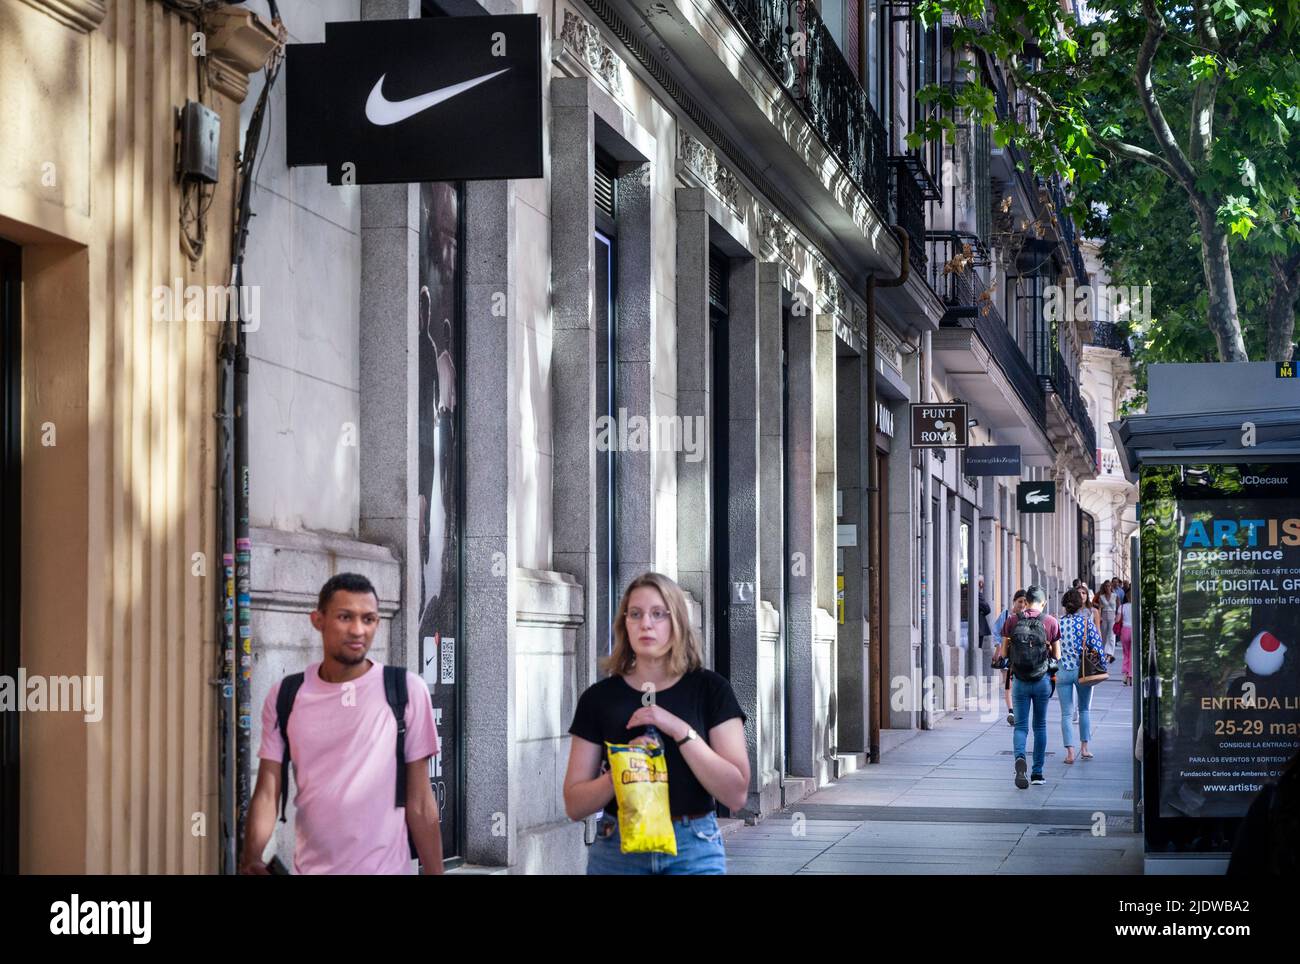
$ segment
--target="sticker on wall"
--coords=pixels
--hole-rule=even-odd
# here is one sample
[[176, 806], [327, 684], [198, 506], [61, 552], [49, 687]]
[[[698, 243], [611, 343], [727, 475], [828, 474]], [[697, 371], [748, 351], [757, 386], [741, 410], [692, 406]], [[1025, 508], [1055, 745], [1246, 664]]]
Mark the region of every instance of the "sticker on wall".
[[441, 683], [445, 685], [455, 684], [455, 638], [445, 637], [442, 639], [441, 668]]

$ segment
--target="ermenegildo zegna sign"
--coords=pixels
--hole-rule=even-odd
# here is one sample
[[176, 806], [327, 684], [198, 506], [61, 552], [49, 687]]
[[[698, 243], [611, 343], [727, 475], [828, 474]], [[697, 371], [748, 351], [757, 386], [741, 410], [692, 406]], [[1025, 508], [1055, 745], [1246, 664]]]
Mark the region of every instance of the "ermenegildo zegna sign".
[[965, 447], [968, 443], [968, 408], [965, 403], [935, 404], [910, 404], [911, 428], [911, 447]]
[[537, 14], [326, 23], [324, 44], [289, 44], [286, 63], [287, 165], [294, 166], [326, 165], [329, 184], [362, 184], [542, 177], [541, 22]]
[[1021, 472], [1021, 449], [1017, 444], [1007, 446], [973, 446], [965, 449], [963, 455], [963, 473], [972, 476], [1019, 476]]

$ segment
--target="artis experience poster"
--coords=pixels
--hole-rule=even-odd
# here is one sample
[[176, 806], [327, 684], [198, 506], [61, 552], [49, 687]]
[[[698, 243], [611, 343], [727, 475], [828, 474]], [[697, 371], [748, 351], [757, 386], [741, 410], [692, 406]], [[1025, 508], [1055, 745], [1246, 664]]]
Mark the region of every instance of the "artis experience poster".
[[1144, 617], [1142, 658], [1147, 659], [1154, 644], [1157, 681], [1158, 762], [1159, 774], [1159, 818], [1241, 818], [1262, 784], [1276, 777], [1300, 744], [1300, 464], [1248, 465], [1145, 466], [1141, 473], [1142, 567]]

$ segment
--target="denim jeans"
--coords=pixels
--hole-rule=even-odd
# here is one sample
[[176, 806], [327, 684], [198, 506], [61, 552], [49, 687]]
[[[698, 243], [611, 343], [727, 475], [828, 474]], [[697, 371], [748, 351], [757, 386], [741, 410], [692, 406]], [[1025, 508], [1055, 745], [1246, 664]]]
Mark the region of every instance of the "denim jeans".
[[726, 859], [720, 830], [714, 813], [685, 823], [680, 820], [673, 820], [677, 851], [676, 856], [657, 853], [622, 853], [620, 832], [616, 820], [613, 833], [607, 836], [598, 836], [588, 849], [587, 875], [720, 875], [726, 873]]
[[1051, 690], [1051, 676], [1045, 675], [1035, 682], [1026, 682], [1013, 677], [1012, 688], [1015, 722], [1013, 734], [1013, 749], [1016, 758], [1022, 758], [1026, 755], [1031, 703], [1033, 712], [1034, 738], [1032, 773], [1041, 775], [1044, 766], [1047, 746], [1047, 713]]
[[1072, 719], [1076, 694], [1078, 699], [1080, 736], [1083, 743], [1091, 740], [1090, 705], [1093, 687], [1078, 685], [1079, 669], [1070, 670], [1062, 669], [1057, 673], [1057, 694], [1061, 703], [1063, 745], [1067, 747], [1075, 746], [1075, 734]]

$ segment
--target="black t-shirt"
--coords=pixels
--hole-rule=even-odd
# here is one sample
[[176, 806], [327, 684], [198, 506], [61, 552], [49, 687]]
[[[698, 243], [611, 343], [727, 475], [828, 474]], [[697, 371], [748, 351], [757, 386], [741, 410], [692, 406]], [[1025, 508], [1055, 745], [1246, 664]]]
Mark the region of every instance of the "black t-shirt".
[[[645, 727], [626, 728], [627, 721], [642, 704], [642, 694], [617, 674], [591, 685], [579, 698], [569, 733], [605, 748], [604, 743], [624, 744], [644, 733]], [[655, 703], [693, 727], [706, 743], [712, 728], [732, 718], [746, 719], [727, 680], [715, 672], [703, 668], [685, 674], [677, 683], [655, 693]], [[676, 816], [714, 812], [715, 800], [700, 783], [684, 759], [674, 739], [667, 734], [660, 734], [664, 737], [671, 813]], [[612, 799], [606, 812], [615, 813], [618, 805]]]

